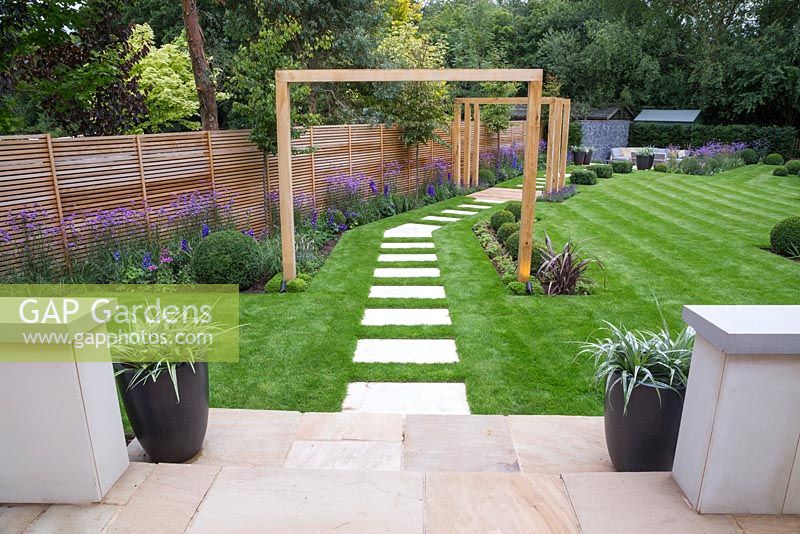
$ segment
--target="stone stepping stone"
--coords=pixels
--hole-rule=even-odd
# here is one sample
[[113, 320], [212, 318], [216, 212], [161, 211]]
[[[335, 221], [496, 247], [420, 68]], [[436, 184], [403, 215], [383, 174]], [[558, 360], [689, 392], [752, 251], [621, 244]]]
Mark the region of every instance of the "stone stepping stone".
[[461, 220], [460, 218], [451, 217], [447, 217], [431, 215], [432, 216], [426, 216], [421, 220], [427, 220], [443, 222], [455, 222]]
[[357, 363], [412, 363], [419, 364], [454, 363], [459, 361], [454, 340], [450, 339], [360, 339], [357, 343], [353, 361]]
[[472, 215], [476, 214], [476, 212], [470, 211], [451, 209], [446, 209], [441, 212], [444, 213], [458, 215]]
[[409, 242], [403, 243], [402, 241], [397, 243], [381, 243], [380, 249], [431, 249], [435, 248], [435, 244], [431, 242]]
[[378, 262], [433, 262], [438, 261], [437, 254], [380, 254], [378, 258]]
[[475, 204], [462, 204], [457, 206], [457, 207], [461, 208], [476, 209], [480, 210], [491, 209], [491, 206], [486, 206]]
[[375, 268], [373, 276], [376, 278], [432, 278], [440, 276], [440, 270], [437, 268]]
[[435, 299], [446, 299], [444, 286], [399, 286], [381, 285], [379, 286], [372, 286], [369, 294], [369, 298], [402, 298]]
[[376, 308], [374, 309], [365, 309], [364, 315], [361, 324], [369, 326], [411, 326], [434, 325], [452, 325], [449, 314], [449, 310], [445, 308], [411, 309], [394, 308], [384, 309]]
[[475, 202], [481, 203], [494, 204], [503, 204], [509, 201], [507, 200], [488, 199], [484, 198], [475, 198]]
[[428, 224], [407, 223], [394, 228], [388, 229], [384, 232], [384, 237], [389, 238], [415, 238], [432, 237], [432, 232], [442, 227]]
[[436, 414], [444, 414], [463, 415], [470, 414], [469, 406], [467, 402], [465, 385], [461, 383], [377, 383], [357, 382], [348, 384], [347, 395], [343, 403], [342, 411], [351, 411], [367, 413]]

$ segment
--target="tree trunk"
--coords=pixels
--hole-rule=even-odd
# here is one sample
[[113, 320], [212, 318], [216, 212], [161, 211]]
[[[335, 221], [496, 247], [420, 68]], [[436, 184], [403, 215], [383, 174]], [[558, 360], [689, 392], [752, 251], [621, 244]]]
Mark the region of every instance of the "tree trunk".
[[199, 14], [196, 0], [182, 0], [183, 16], [194, 77], [200, 105], [199, 110], [203, 130], [219, 130], [215, 89], [211, 69], [206, 59], [203, 42], [203, 35], [199, 20]]

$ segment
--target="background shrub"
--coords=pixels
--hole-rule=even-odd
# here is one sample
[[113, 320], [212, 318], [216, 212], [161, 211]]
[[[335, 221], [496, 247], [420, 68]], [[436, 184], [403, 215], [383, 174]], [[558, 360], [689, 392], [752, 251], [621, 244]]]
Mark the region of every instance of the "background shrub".
[[786, 256], [794, 257], [800, 254], [800, 216], [795, 216], [784, 219], [773, 227], [770, 233], [770, 242], [772, 250], [777, 253]]
[[510, 235], [509, 235], [505, 243], [505, 246], [510, 256], [515, 260], [518, 258], [518, 253], [520, 234], [518, 230]]
[[792, 175], [796, 175], [800, 174], [800, 160], [790, 160], [785, 163], [785, 167], [788, 173]]
[[497, 232], [497, 238], [501, 243], [506, 244], [509, 237], [515, 232], [519, 233], [519, 223], [513, 222], [508, 222], [501, 225]]
[[518, 201], [512, 201], [505, 204], [505, 209], [511, 212], [514, 216], [517, 221], [519, 221], [521, 217], [522, 202]]
[[681, 171], [685, 174], [696, 175], [702, 173], [702, 163], [698, 158], [694, 157], [685, 157], [681, 162], [679, 166]]
[[516, 220], [514, 216], [510, 211], [504, 209], [497, 212], [492, 215], [490, 220], [492, 228], [496, 231], [505, 223], [512, 222], [512, 224]]
[[683, 148], [701, 146], [710, 141], [718, 141], [724, 143], [729, 143], [740, 141], [753, 145], [761, 146], [766, 151], [777, 152], [786, 156], [793, 155], [795, 139], [797, 135], [797, 129], [793, 127], [761, 126], [757, 125], [673, 125], [640, 123], [632, 122], [630, 125], [628, 145], [636, 147], [647, 146], [666, 147], [670, 145], [676, 145]]
[[524, 283], [517, 281], [513, 281], [509, 283], [506, 286], [510, 292], [514, 295], [526, 295], [526, 287]]
[[252, 286], [262, 274], [263, 270], [262, 256], [258, 243], [251, 237], [235, 230], [228, 230], [212, 233], [202, 240], [194, 250], [191, 262], [191, 267], [196, 277], [198, 282], [206, 284], [236, 284], [242, 289], [246, 289]]
[[783, 166], [779, 166], [774, 169], [772, 174], [775, 176], [788, 176], [788, 170]]
[[745, 164], [749, 165], [754, 164], [758, 164], [759, 158], [757, 151], [751, 148], [747, 148], [739, 152], [739, 156], [741, 157]]
[[589, 166], [589, 170], [591, 170], [595, 172], [598, 178], [605, 179], [611, 178], [613, 174], [613, 167], [609, 164], [593, 164]]
[[587, 169], [580, 169], [572, 171], [570, 178], [570, 182], [574, 184], [589, 185], [593, 185], [597, 183], [597, 176], [595, 172], [591, 170]]
[[480, 183], [485, 183], [489, 185], [494, 185], [496, 182], [496, 178], [495, 173], [493, 170], [486, 168], [480, 168], [478, 174]]
[[653, 170], [656, 172], [666, 173], [668, 170], [667, 164], [663, 163], [658, 163], [654, 165]]
[[287, 282], [286, 291], [289, 293], [305, 292], [308, 286], [308, 282], [300, 277], [294, 279]]
[[777, 153], [772, 153], [765, 156], [764, 163], [767, 165], [782, 165], [784, 161], [783, 157]]
[[631, 173], [633, 168], [632, 162], [628, 161], [616, 161], [611, 163], [613, 173], [624, 174]]
[[280, 291], [282, 280], [282, 272], [277, 272], [266, 284], [263, 290], [267, 293], [277, 293]]

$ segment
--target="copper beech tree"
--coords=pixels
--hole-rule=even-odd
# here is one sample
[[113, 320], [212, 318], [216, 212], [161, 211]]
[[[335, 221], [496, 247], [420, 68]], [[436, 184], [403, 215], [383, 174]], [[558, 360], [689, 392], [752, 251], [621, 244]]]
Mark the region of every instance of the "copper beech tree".
[[203, 35], [199, 19], [199, 13], [196, 0], [182, 0], [183, 17], [194, 78], [200, 105], [199, 112], [203, 130], [219, 130], [216, 99], [216, 94], [212, 72], [204, 51]]

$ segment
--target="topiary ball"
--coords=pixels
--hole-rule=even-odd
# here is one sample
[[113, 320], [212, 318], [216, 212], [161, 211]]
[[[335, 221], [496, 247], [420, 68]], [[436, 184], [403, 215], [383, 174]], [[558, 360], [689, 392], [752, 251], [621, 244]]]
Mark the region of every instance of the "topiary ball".
[[518, 256], [520, 234], [518, 230], [510, 235], [509, 235], [505, 243], [505, 247], [512, 258], [516, 260]]
[[506, 286], [510, 292], [514, 295], [524, 295], [527, 293], [526, 289], [526, 285], [522, 282], [516, 281], [509, 282]]
[[490, 169], [484, 168], [480, 168], [478, 175], [480, 183], [485, 183], [490, 185], [494, 185], [496, 183], [496, 179], [495, 172]]
[[765, 157], [764, 162], [767, 165], [783, 165], [784, 161], [783, 157], [779, 154], [775, 153], [771, 153]]
[[252, 286], [262, 274], [263, 259], [259, 245], [254, 238], [234, 230], [228, 230], [209, 234], [194, 250], [191, 262], [191, 268], [199, 283], [208, 284], [236, 284], [241, 289], [246, 289]]
[[613, 167], [608, 164], [593, 164], [589, 166], [589, 170], [593, 170], [599, 179], [607, 179], [612, 177], [613, 173]]
[[303, 279], [298, 277], [287, 282], [286, 289], [287, 293], [297, 293], [306, 291], [308, 285], [307, 281]]
[[594, 171], [586, 169], [576, 170], [571, 172], [570, 181], [572, 184], [589, 185], [593, 185], [597, 183], [597, 175]]
[[504, 209], [497, 212], [492, 215], [490, 221], [492, 227], [496, 232], [504, 223], [511, 222], [515, 222], [515, 216], [509, 211]]
[[794, 160], [790, 160], [785, 163], [785, 167], [789, 175], [796, 175], [800, 174], [800, 159], [796, 159]]
[[774, 169], [772, 174], [775, 176], [781, 176], [779, 177], [788, 176], [789, 173], [785, 166], [779, 166]]
[[282, 272], [279, 272], [272, 277], [267, 283], [264, 288], [266, 293], [276, 293], [280, 292], [281, 287], [282, 283]]
[[668, 169], [667, 165], [664, 163], [659, 163], [654, 165], [653, 170], [656, 172], [665, 173], [669, 170]]
[[497, 231], [497, 238], [501, 243], [506, 244], [509, 236], [516, 232], [519, 233], [519, 223], [513, 222], [509, 222], [503, 224]]
[[514, 216], [516, 221], [520, 221], [521, 215], [522, 203], [519, 201], [510, 201], [505, 205], [505, 209], [511, 212]]
[[794, 257], [800, 254], [800, 216], [793, 216], [783, 220], [774, 226], [770, 232], [770, 242], [772, 250], [781, 255]]
[[611, 163], [613, 173], [624, 174], [631, 173], [633, 166], [631, 162], [627, 161], [615, 161]]
[[759, 158], [758, 154], [755, 150], [751, 148], [747, 148], [739, 152], [738, 156], [739, 155], [745, 164], [749, 165], [758, 163]]

